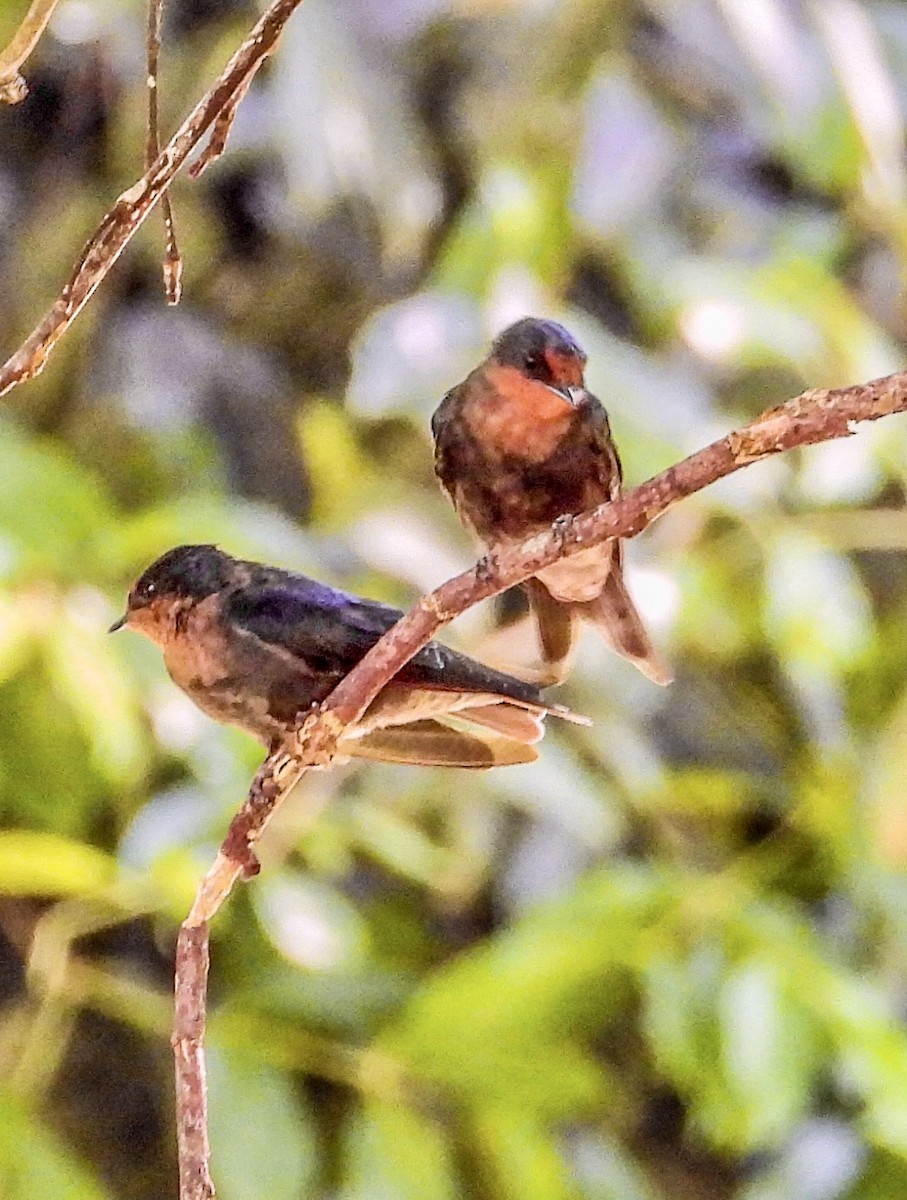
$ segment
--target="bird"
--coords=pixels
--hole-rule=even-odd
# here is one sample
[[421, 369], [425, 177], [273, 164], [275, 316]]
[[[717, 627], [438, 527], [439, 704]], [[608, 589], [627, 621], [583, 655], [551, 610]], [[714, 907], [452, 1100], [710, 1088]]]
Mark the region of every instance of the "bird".
[[[509, 326], [496, 338], [486, 359], [444, 397], [431, 419], [435, 448], [435, 473], [464, 525], [485, 550], [516, 544], [568, 517], [621, 497], [622, 467], [605, 408], [585, 387], [584, 373], [587, 356], [571, 333], [556, 321], [527, 317]], [[582, 550], [543, 569], [523, 585], [536, 620], [543, 667], [537, 678], [546, 684], [562, 682], [570, 671], [582, 622], [590, 623], [609, 645], [656, 684], [669, 684], [672, 674], [655, 649], [624, 582], [622, 541], [614, 539]]]
[[[210, 717], [243, 728], [273, 750], [286, 741], [300, 719], [327, 697], [334, 687], [403, 614], [395, 608], [333, 588], [301, 574], [234, 557], [212, 544], [179, 546], [163, 554], [144, 571], [129, 592], [125, 614], [109, 628], [111, 633], [124, 627], [143, 634], [163, 650], [165, 665], [173, 681]], [[379, 693], [356, 724], [344, 732], [338, 748], [342, 759], [359, 758], [431, 766], [482, 768], [530, 762], [539, 757], [534, 745], [543, 737], [543, 720], [549, 714], [584, 725], [589, 722], [561, 705], [545, 703], [537, 687], [486, 666], [440, 643], [430, 642]]]

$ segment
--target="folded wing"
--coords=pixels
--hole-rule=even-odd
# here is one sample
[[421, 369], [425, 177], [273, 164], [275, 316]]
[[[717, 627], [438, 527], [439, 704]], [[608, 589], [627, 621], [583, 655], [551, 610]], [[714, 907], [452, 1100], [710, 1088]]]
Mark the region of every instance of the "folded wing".
[[[430, 643], [383, 689], [355, 728], [343, 739], [342, 751], [354, 756], [395, 762], [478, 768], [532, 761], [537, 755], [533, 745], [543, 737], [543, 719], [549, 713], [581, 723], [585, 720], [556, 705], [546, 704], [537, 688], [437, 643]], [[228, 600], [227, 618], [247, 636], [256, 639], [280, 655], [289, 673], [304, 676], [310, 693], [313, 677], [321, 681], [324, 696], [402, 615], [398, 610], [320, 585], [304, 577], [282, 575], [256, 579]]]

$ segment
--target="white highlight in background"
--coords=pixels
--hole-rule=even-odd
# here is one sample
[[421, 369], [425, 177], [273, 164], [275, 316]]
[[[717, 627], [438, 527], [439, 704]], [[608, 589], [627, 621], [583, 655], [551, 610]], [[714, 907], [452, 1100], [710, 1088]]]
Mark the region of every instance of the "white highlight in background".
[[737, 306], [721, 301], [707, 300], [690, 306], [681, 313], [679, 324], [684, 337], [692, 349], [708, 360], [720, 361], [728, 358], [740, 349], [744, 340], [746, 329], [743, 313]]

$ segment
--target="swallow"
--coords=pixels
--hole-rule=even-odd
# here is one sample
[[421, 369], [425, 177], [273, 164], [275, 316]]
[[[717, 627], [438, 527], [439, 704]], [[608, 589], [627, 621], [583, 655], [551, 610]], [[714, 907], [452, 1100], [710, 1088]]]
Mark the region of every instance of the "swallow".
[[[564, 326], [548, 320], [524, 318], [500, 333], [486, 359], [444, 397], [432, 418], [436, 475], [465, 526], [486, 550], [517, 543], [549, 528], [558, 520], [591, 509], [621, 496], [622, 468], [605, 408], [584, 386], [585, 353]], [[623, 580], [623, 545], [618, 538], [576, 553], [540, 571], [524, 585], [537, 623], [545, 683], [561, 682], [569, 671], [582, 622], [589, 622], [610, 646], [658, 684], [670, 683], [670, 672], [657, 653]]]
[[[273, 749], [286, 740], [301, 718], [317, 705], [403, 614], [394, 608], [329, 587], [300, 574], [233, 557], [212, 545], [186, 545], [170, 550], [148, 567], [129, 592], [126, 613], [109, 631], [125, 627], [143, 634], [162, 649], [169, 676], [206, 714], [221, 722], [239, 726]], [[421, 650], [376, 697], [357, 724], [345, 732], [339, 747], [342, 756], [422, 765], [481, 768], [534, 761], [547, 714], [584, 724], [589, 722], [561, 706], [545, 703], [537, 688], [489, 667], [434, 641]]]

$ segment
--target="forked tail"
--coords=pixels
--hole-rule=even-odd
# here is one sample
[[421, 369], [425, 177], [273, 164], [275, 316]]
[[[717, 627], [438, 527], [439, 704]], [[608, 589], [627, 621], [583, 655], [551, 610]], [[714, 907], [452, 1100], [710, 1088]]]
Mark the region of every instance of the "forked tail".
[[652, 681], [660, 685], [668, 685], [672, 679], [671, 672], [656, 650], [619, 572], [612, 570], [608, 575], [601, 593], [594, 601], [570, 605], [575, 615], [592, 624], [608, 644], [616, 651], [631, 662]]

